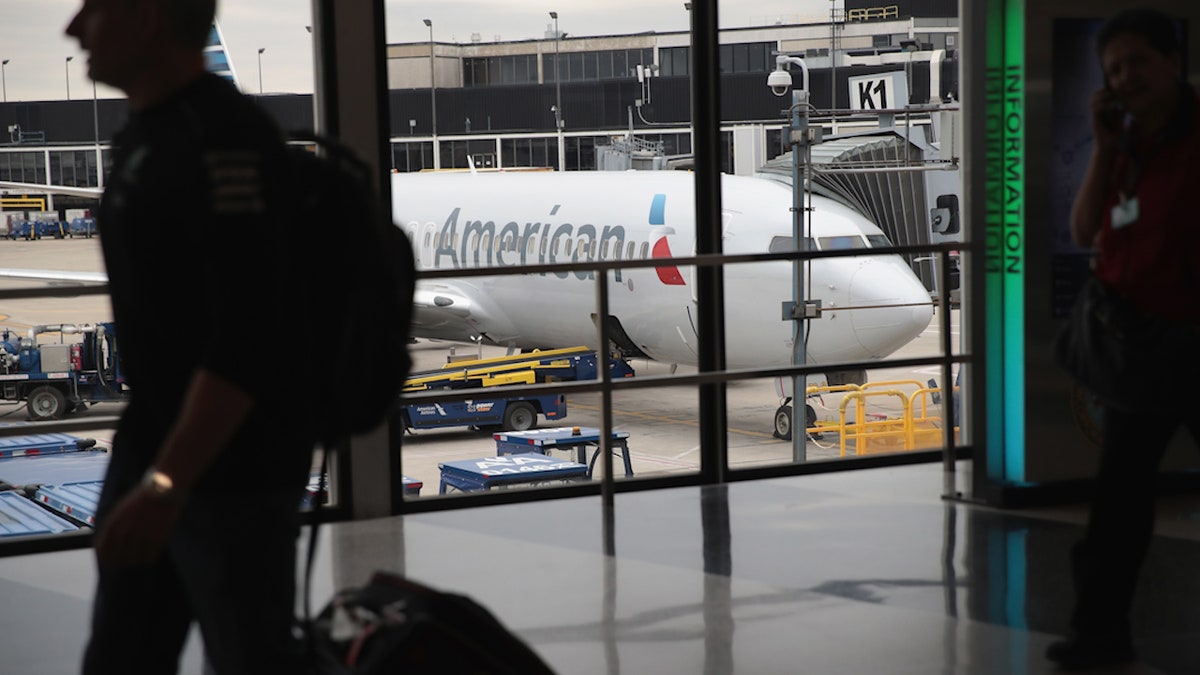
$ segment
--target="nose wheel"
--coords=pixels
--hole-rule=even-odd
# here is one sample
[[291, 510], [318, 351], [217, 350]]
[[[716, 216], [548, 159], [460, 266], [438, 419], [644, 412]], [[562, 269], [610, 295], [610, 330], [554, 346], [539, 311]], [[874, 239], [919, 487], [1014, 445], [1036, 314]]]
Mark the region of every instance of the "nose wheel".
[[[774, 417], [774, 423], [773, 436], [782, 440], [789, 441], [792, 439], [792, 420], [793, 410], [790, 404], [792, 398], [788, 398], [783, 405], [779, 406], [775, 412]], [[811, 405], [805, 404], [806, 422], [806, 428], [814, 427], [817, 419], [815, 411]]]

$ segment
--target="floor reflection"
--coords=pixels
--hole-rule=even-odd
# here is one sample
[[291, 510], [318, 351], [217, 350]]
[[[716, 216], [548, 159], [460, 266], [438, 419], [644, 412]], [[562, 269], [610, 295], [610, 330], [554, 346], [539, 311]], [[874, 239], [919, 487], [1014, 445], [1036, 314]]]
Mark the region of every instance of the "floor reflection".
[[[1081, 533], [1082, 509], [1002, 511], [939, 499], [940, 466], [918, 466], [732, 484], [721, 487], [617, 495], [613, 547], [605, 556], [598, 501], [585, 499], [408, 517], [408, 549], [424, 548], [420, 559], [408, 558], [410, 574], [475, 594], [565, 673], [733, 672], [1051, 673], [1041, 654], [1047, 644], [1065, 632], [1072, 595], [1067, 570], [1067, 550]], [[1116, 672], [1199, 672], [1196, 568], [1200, 569], [1200, 520], [1172, 518], [1172, 534], [1155, 541], [1134, 612], [1141, 663]], [[485, 568], [449, 570], [435, 559], [458, 558], [475, 546], [487, 546]], [[501, 578], [523, 590], [500, 590], [482, 580]]]
[[[1053, 668], [1042, 656], [1045, 646], [1065, 633], [1072, 598], [1067, 550], [1082, 533], [1083, 507], [1002, 511], [940, 498], [944, 478], [940, 464], [911, 466], [616, 495], [614, 510], [605, 515], [597, 497], [550, 501], [335, 524], [321, 529], [311, 599], [318, 610], [336, 589], [362, 584], [377, 569], [402, 572], [423, 583], [473, 596], [527, 641], [560, 673], [587, 675], [667, 673], [814, 673], [818, 674], [1049, 673]], [[1200, 673], [1200, 499], [1175, 497], [1161, 501], [1160, 531], [1151, 548], [1135, 601], [1133, 622], [1139, 662], [1106, 673]], [[82, 646], [91, 586], [91, 561], [84, 551], [0, 560], [0, 585], [24, 610], [7, 621], [0, 642], [8, 664], [28, 672], [74, 672]], [[199, 673], [193, 650], [181, 672]]]

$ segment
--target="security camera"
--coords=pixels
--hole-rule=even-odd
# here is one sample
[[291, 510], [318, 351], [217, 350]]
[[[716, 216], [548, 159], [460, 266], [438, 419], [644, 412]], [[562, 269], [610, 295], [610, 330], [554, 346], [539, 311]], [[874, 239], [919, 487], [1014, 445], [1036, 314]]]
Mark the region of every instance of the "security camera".
[[781, 97], [786, 95], [792, 87], [792, 75], [787, 71], [778, 69], [771, 72], [767, 79], [767, 86], [771, 89], [773, 94]]

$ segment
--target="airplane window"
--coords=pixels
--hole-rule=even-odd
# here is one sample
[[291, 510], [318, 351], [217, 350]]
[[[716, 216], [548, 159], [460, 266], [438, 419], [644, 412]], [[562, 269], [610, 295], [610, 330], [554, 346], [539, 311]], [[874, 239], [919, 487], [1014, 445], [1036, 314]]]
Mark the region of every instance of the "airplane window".
[[859, 236], [835, 236], [833, 237], [822, 237], [818, 239], [822, 250], [843, 250], [863, 248], [867, 248], [866, 242]]
[[[791, 252], [794, 250], [793, 245], [793, 238], [790, 236], [776, 236], [771, 239], [767, 252], [774, 253]], [[807, 245], [807, 250], [818, 250], [811, 238], [805, 238]]]
[[648, 242], [643, 242], [641, 246], [640, 257], [644, 259], [648, 257], [649, 246]]
[[587, 256], [590, 252], [590, 242], [582, 239], [578, 243], [578, 249], [577, 254], [579, 258], [583, 258]]
[[607, 259], [609, 250], [609, 243], [606, 239], [602, 244], [600, 249], [601, 253], [601, 259]]
[[882, 234], [877, 234], [875, 235], [867, 235], [867, 237], [870, 247], [875, 248], [892, 247], [893, 245], [886, 235]]
[[432, 233], [428, 232], [426, 232], [424, 245], [426, 249], [430, 247]]
[[570, 237], [564, 237], [556, 248], [556, 254], [557, 256], [560, 249], [563, 255], [568, 255], [573, 249], [573, 243]]
[[634, 258], [635, 249], [636, 247], [636, 243], [631, 241], [628, 245], [628, 248], [626, 258], [630, 259]]
[[533, 255], [536, 251], [536, 240], [532, 237], [527, 237], [527, 244], [528, 254]]
[[779, 253], [794, 251], [793, 242], [793, 238], [789, 236], [774, 236], [770, 241], [768, 249], [768, 252], [773, 253]]
[[440, 250], [441, 246], [442, 234], [443, 233], [439, 232], [434, 235], [434, 247]]
[[542, 238], [541, 241], [540, 251], [541, 255], [545, 255], [548, 247], [546, 238]]

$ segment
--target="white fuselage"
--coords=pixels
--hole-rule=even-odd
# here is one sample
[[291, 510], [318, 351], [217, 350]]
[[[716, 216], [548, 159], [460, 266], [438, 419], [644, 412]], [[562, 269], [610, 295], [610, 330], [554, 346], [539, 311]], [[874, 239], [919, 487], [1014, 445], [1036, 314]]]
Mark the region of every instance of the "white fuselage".
[[[691, 256], [694, 252], [694, 176], [686, 172], [641, 172], [393, 174], [393, 216], [411, 236], [421, 269], [462, 269], [548, 263]], [[541, 274], [426, 280], [418, 285], [415, 335], [456, 340], [482, 340], [521, 348], [596, 345], [594, 272], [549, 272]], [[881, 359], [923, 332], [933, 315], [929, 294], [899, 255], [869, 255], [818, 260], [804, 264], [806, 296], [819, 301], [823, 311], [810, 324], [806, 353], [810, 364]], [[695, 364], [698, 349], [694, 268], [669, 266], [613, 271], [610, 287], [610, 312], [635, 346], [651, 358], [670, 363]], [[793, 264], [787, 261], [724, 265], [726, 358], [728, 368], [785, 366], [792, 362], [795, 322], [782, 320], [783, 306], [793, 298]], [[730, 254], [791, 250], [791, 189], [763, 179], [723, 176], [723, 252]], [[833, 200], [813, 196], [810, 236], [818, 248], [886, 245], [878, 227]]]

